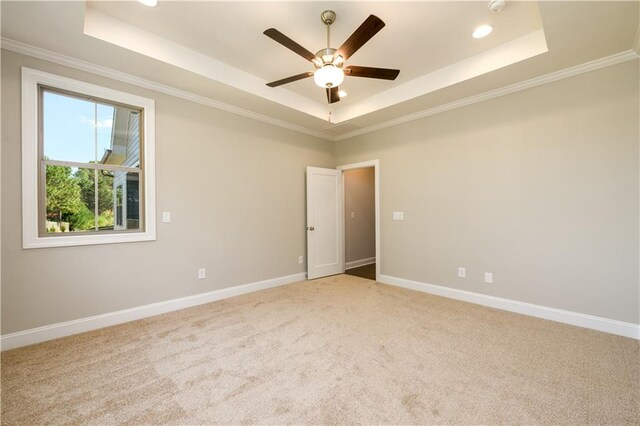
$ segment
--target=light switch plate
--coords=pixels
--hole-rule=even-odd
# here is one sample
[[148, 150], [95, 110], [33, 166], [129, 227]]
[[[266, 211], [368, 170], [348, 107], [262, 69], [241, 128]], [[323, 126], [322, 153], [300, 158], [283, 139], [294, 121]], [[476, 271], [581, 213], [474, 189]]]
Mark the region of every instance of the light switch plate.
[[164, 223], [168, 223], [171, 222], [171, 212], [163, 212], [162, 215], [162, 220]]
[[350, 215], [351, 219], [355, 219], [355, 212], [352, 211]]
[[396, 211], [394, 211], [393, 214], [393, 220], [404, 220], [404, 212]]

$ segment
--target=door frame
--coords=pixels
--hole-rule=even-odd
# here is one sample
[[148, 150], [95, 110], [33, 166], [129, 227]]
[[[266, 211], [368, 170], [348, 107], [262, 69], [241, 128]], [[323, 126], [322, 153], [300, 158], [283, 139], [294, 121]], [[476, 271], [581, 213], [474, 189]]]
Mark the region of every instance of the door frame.
[[[348, 170], [374, 167], [374, 181], [375, 203], [375, 243], [376, 265], [376, 281], [380, 282], [382, 258], [381, 255], [381, 244], [380, 221], [380, 166], [379, 159], [371, 160], [342, 165], [335, 168], [343, 172], [341, 177], [343, 197], [345, 196], [344, 185], [344, 171]], [[345, 239], [345, 222], [343, 219], [342, 228], [342, 239], [344, 245]], [[346, 255], [343, 258], [343, 274], [346, 269]], [[342, 208], [344, 218], [344, 199]]]

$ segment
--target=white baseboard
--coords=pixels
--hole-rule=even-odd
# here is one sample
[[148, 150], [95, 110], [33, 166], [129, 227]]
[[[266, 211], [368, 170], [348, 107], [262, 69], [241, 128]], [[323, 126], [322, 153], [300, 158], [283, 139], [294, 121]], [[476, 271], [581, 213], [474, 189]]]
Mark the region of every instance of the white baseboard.
[[640, 339], [640, 325], [569, 311], [562, 310], [498, 297], [430, 284], [380, 274], [380, 282], [382, 283], [463, 301], [512, 312], [554, 321], [636, 339]]
[[[257, 291], [280, 286], [306, 279], [305, 273], [295, 274], [213, 291], [104, 314], [40, 327], [0, 336], [0, 350], [6, 350], [106, 327], [212, 302]], [[380, 275], [380, 282], [387, 284], [499, 309], [619, 335], [640, 340], [640, 325], [568, 311], [507, 299], [394, 277], [384, 275]]]
[[289, 284], [307, 279], [304, 273], [290, 275], [232, 287], [146, 305], [94, 316], [40, 327], [4, 335], [0, 337], [0, 350], [6, 350], [80, 333], [127, 322], [216, 301], [257, 291]]
[[353, 269], [354, 268], [371, 264], [376, 263], [376, 258], [374, 257], [370, 257], [372, 258], [368, 258], [347, 262], [345, 264], [345, 270]]

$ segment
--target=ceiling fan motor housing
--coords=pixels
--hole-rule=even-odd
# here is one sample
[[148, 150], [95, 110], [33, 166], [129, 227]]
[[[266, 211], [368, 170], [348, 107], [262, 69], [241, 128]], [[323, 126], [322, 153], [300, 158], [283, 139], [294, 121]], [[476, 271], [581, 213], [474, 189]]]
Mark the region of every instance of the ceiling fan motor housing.
[[316, 52], [316, 58], [318, 58], [322, 61], [312, 61], [316, 69], [323, 67], [323, 66], [331, 64], [337, 67], [342, 68], [344, 64], [344, 61], [335, 61], [336, 57], [335, 55], [338, 49], [330, 48], [325, 48]]
[[385, 26], [384, 22], [375, 15], [369, 15], [365, 20], [338, 49], [331, 48], [330, 28], [336, 18], [336, 12], [326, 9], [321, 15], [321, 20], [326, 25], [327, 47], [319, 50], [314, 54], [274, 28], [270, 28], [264, 31], [265, 35], [312, 63], [316, 71], [306, 72], [283, 79], [268, 83], [268, 87], [276, 87], [313, 76], [314, 82], [320, 87], [326, 89], [327, 99], [330, 104], [340, 101], [339, 87], [347, 72], [349, 76], [389, 80], [395, 80], [400, 71], [395, 69], [367, 67], [351, 65], [344, 70], [346, 60], [347, 60]]

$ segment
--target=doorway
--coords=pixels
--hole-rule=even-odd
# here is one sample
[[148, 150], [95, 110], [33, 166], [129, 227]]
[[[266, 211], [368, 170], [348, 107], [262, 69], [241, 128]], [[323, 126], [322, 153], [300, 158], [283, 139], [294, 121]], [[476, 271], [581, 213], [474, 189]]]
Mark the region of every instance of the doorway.
[[343, 222], [344, 228], [344, 241], [345, 274], [357, 276], [377, 281], [380, 274], [380, 269], [379, 200], [379, 160], [373, 160], [337, 167], [342, 171], [344, 218]]
[[343, 170], [344, 192], [344, 233], [345, 255], [345, 274], [357, 276], [368, 279], [375, 280], [376, 259], [375, 254], [375, 179], [373, 167]]
[[[380, 244], [379, 159], [342, 166], [332, 169], [307, 166], [306, 178], [307, 224], [307, 279], [314, 279], [331, 275], [344, 273], [348, 265], [349, 270], [368, 265], [369, 272], [367, 277], [379, 281], [381, 270], [380, 266], [382, 261], [381, 256]], [[345, 213], [350, 216], [353, 211], [354, 220], [361, 217], [362, 211], [351, 209], [346, 213], [344, 203], [345, 172], [356, 169], [373, 169], [374, 182], [373, 221], [375, 228], [372, 238], [375, 242], [374, 256], [370, 257], [371, 251], [366, 259], [356, 259], [347, 265], [345, 258]]]

